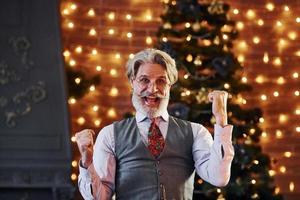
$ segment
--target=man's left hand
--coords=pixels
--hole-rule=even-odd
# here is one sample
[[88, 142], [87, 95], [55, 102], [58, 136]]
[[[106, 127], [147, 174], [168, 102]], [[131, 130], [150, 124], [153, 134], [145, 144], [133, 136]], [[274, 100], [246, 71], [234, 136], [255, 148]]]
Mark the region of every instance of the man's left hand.
[[227, 105], [228, 93], [225, 91], [214, 90], [208, 94], [208, 98], [211, 103], [212, 101], [212, 112], [216, 119], [216, 123], [223, 127], [227, 125]]

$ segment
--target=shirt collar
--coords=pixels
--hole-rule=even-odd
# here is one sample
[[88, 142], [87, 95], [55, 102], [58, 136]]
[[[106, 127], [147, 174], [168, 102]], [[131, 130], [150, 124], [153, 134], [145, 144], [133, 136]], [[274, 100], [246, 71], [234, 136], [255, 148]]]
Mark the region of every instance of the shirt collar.
[[[141, 112], [137, 111], [136, 114], [136, 116], [135, 117], [137, 122], [141, 122], [147, 119], [147, 115]], [[162, 120], [163, 119], [166, 123], [168, 121], [169, 117], [168, 111], [166, 110], [162, 112], [160, 116]]]

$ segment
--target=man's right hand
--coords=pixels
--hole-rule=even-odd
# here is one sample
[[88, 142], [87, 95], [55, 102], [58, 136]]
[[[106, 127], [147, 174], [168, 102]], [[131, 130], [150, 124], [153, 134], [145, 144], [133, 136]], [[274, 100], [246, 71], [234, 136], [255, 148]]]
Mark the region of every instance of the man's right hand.
[[95, 135], [94, 131], [90, 129], [85, 129], [81, 131], [76, 133], [75, 135], [77, 144], [81, 155], [81, 161], [82, 167], [87, 168], [89, 167], [92, 162], [93, 156], [93, 135]]

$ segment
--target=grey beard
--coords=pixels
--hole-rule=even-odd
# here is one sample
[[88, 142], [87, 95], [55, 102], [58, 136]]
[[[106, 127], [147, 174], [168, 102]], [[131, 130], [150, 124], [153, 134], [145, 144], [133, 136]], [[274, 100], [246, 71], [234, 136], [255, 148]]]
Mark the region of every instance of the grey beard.
[[158, 108], [149, 108], [145, 105], [143, 103], [142, 97], [138, 96], [135, 92], [133, 92], [132, 97], [132, 103], [136, 111], [140, 112], [144, 115], [151, 119], [152, 118], [156, 117], [161, 116], [164, 111], [167, 110], [168, 105], [169, 101], [169, 92], [165, 98], [160, 98], [160, 103]]

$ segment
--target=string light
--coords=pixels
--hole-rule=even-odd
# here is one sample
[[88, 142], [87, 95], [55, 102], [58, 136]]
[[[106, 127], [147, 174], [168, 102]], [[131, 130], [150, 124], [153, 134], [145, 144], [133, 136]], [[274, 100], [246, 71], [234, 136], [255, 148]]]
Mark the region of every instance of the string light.
[[297, 38], [297, 35], [295, 31], [290, 31], [288, 34], [289, 39], [294, 40]]
[[285, 123], [288, 119], [287, 115], [283, 114], [280, 114], [279, 117], [279, 122], [281, 123]]
[[132, 52], [130, 55], [129, 53], [129, 58], [132, 59], [134, 58], [134, 54]]
[[147, 36], [146, 39], [146, 44], [151, 45], [152, 43], [152, 38], [149, 36]]
[[245, 61], [245, 56], [241, 54], [240, 55], [239, 54], [237, 58], [240, 63], [244, 63]]
[[295, 112], [296, 115], [300, 115], [300, 108], [298, 109], [296, 109]]
[[131, 20], [132, 18], [133, 17], [129, 14], [126, 14], [126, 18], [127, 20]]
[[97, 55], [98, 53], [97, 49], [92, 49], [92, 53], [91, 51], [92, 55]]
[[83, 125], [85, 123], [85, 119], [83, 117], [79, 117], [77, 120], [77, 123], [81, 125]]
[[258, 44], [260, 42], [260, 38], [256, 36], [253, 38], [253, 43], [256, 44]]
[[76, 61], [73, 59], [72, 58], [69, 62], [69, 65], [72, 67], [76, 65]]
[[81, 80], [81, 78], [77, 77], [76, 79], [75, 77], [75, 82], [76, 84], [80, 84]]
[[75, 48], [75, 52], [78, 53], [82, 53], [82, 46], [78, 46]]
[[281, 173], [286, 173], [286, 167], [284, 166], [280, 166], [279, 170], [280, 170]]
[[74, 173], [72, 173], [71, 178], [71, 180], [75, 181], [77, 179], [77, 175]]
[[251, 182], [253, 185], [256, 184], [256, 180], [254, 179], [252, 179]]
[[280, 192], [280, 187], [276, 186], [275, 189], [275, 194], [279, 194]]
[[291, 11], [290, 10], [288, 6], [286, 4], [284, 7], [284, 11], [287, 12]]
[[119, 91], [118, 90], [116, 87], [112, 87], [109, 92], [109, 95], [113, 97], [119, 96], [118, 95]]
[[190, 28], [191, 26], [192, 25], [188, 22], [185, 23], [185, 28]]
[[99, 107], [98, 105], [94, 105], [92, 108], [93, 111], [96, 112], [98, 111]]
[[280, 139], [281, 137], [282, 139], [283, 135], [282, 131], [277, 129], [276, 132], [276, 138]]
[[114, 108], [110, 108], [107, 113], [107, 116], [110, 118], [115, 118], [117, 114], [116, 113], [115, 109]]
[[89, 17], [94, 17], [95, 16], [95, 12], [94, 9], [91, 8], [91, 10], [90, 8], [87, 14]]
[[111, 21], [115, 19], [115, 13], [114, 12], [110, 12], [107, 16], [110, 21], [111, 19]]
[[281, 85], [285, 83], [285, 80], [282, 76], [277, 79], [277, 84]]
[[264, 63], [268, 63], [269, 61], [269, 57], [267, 52], [265, 52], [263, 57], [263, 61]]
[[249, 9], [246, 14], [247, 18], [251, 20], [252, 18], [253, 20], [256, 16], [256, 13], [251, 9]]
[[244, 23], [239, 21], [239, 22], [236, 23], [237, 29], [239, 30], [243, 30], [244, 28]]
[[248, 79], [247, 81], [247, 77], [242, 77], [242, 81], [243, 83], [247, 83]]
[[299, 76], [300, 75], [296, 72], [294, 72], [292, 76], [294, 79], [297, 79]]
[[73, 3], [72, 3], [70, 7], [72, 10], [73, 10], [77, 9], [77, 5]]
[[110, 35], [113, 35], [115, 32], [116, 31], [112, 28], [111, 27], [108, 31], [109, 36]]
[[99, 127], [101, 123], [101, 120], [100, 119], [96, 119], [94, 122], [95, 126]]
[[66, 50], [63, 52], [63, 56], [65, 57], [69, 57], [71, 55], [70, 51]]
[[288, 158], [289, 158], [293, 155], [292, 154], [290, 151], [286, 151], [285, 153], [284, 151], [284, 156]]
[[93, 28], [91, 28], [89, 32], [89, 35], [92, 36], [96, 36], [97, 34], [96, 30]]
[[295, 96], [299, 96], [300, 94], [300, 93], [297, 89], [294, 93]]
[[76, 142], [76, 138], [77, 137], [73, 136], [72, 135], [71, 140], [74, 144]]
[[127, 38], [132, 38], [133, 34], [130, 32], [129, 32], [126, 34]]
[[297, 17], [295, 21], [298, 23], [300, 23], [300, 17]]
[[295, 128], [296, 132], [300, 133], [300, 126]]
[[295, 186], [294, 182], [290, 182], [289, 184], [289, 188], [290, 192], [293, 192], [295, 188]]
[[75, 160], [73, 160], [71, 164], [73, 168], [74, 166], [74, 168], [78, 166], [78, 162]]
[[275, 57], [277, 58], [274, 58], [273, 63], [275, 66], [281, 66], [282, 64], [281, 59], [279, 57]]
[[264, 21], [261, 19], [260, 18], [257, 22], [257, 23], [259, 26], [263, 26], [264, 25]]
[[76, 103], [76, 99], [72, 97], [68, 99], [68, 103], [71, 104], [75, 104]]
[[278, 91], [274, 91], [273, 94], [274, 97], [278, 97], [279, 96], [279, 92]]
[[68, 22], [67, 25], [68, 28], [73, 29], [75, 25], [74, 24], [73, 22]]
[[275, 7], [273, 3], [267, 3], [266, 5], [266, 9], [269, 11], [273, 11]]
[[225, 89], [229, 89], [230, 87], [231, 86], [227, 83], [225, 83], [224, 86]]
[[239, 10], [237, 9], [233, 9], [233, 13], [236, 15], [239, 14]]
[[91, 85], [89, 89], [91, 92], [95, 91], [95, 86], [93, 85]]
[[118, 73], [117, 74], [117, 70], [113, 68], [113, 69], [110, 70], [110, 74], [112, 77], [116, 77]]
[[267, 96], [264, 94], [262, 95], [261, 96], [261, 100], [266, 101], [267, 100]]
[[266, 78], [262, 75], [258, 75], [255, 79], [256, 82], [260, 84], [263, 84], [265, 82]]
[[116, 53], [115, 56], [116, 59], [120, 59], [121, 58], [121, 54], [120, 53]]
[[272, 176], [276, 175], [276, 171], [271, 169], [271, 170], [268, 171], [269, 175]]
[[96, 71], [101, 71], [102, 70], [102, 66], [98, 65], [96, 67]]
[[262, 132], [261, 135], [263, 138], [267, 138], [268, 134], [266, 132]]

